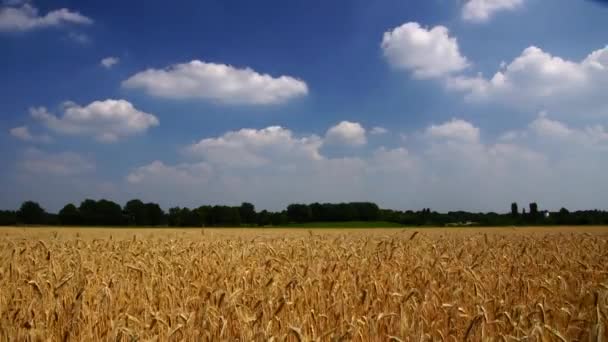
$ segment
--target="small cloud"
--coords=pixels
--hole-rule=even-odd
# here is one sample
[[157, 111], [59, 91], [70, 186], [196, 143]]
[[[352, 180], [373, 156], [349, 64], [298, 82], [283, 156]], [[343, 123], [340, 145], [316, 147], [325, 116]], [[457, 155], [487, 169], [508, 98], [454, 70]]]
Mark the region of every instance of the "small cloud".
[[427, 128], [426, 133], [430, 136], [436, 138], [462, 141], [474, 143], [479, 141], [480, 135], [480, 130], [469, 122], [459, 119], [454, 118], [452, 120], [439, 125], [432, 125]]
[[502, 11], [512, 11], [522, 6], [525, 0], [468, 0], [462, 10], [462, 18], [466, 21], [478, 23], [486, 22], [496, 13]]
[[139, 110], [126, 100], [107, 99], [102, 101], [95, 101], [85, 106], [81, 106], [72, 102], [64, 102], [63, 107], [63, 115], [59, 116], [52, 114], [44, 107], [30, 108], [30, 115], [41, 122], [49, 129], [59, 134], [93, 137], [100, 142], [116, 142], [122, 138], [146, 132], [150, 128], [160, 125], [156, 116]]
[[326, 141], [331, 144], [358, 146], [364, 145], [367, 143], [366, 132], [365, 128], [360, 124], [356, 122], [343, 121], [338, 124], [330, 128], [327, 132], [325, 138]]
[[378, 126], [371, 128], [370, 134], [375, 135], [382, 135], [388, 133], [388, 131], [386, 128]]
[[28, 142], [44, 143], [48, 143], [52, 142], [52, 138], [48, 135], [41, 135], [37, 136], [32, 134], [27, 126], [21, 126], [13, 128], [9, 131], [12, 136], [20, 140]]
[[439, 25], [432, 28], [423, 27], [418, 22], [409, 22], [384, 33], [381, 45], [384, 56], [390, 65], [396, 69], [407, 70], [413, 73], [414, 78], [424, 79], [440, 78], [456, 72], [460, 72], [469, 67], [469, 62], [460, 52], [456, 37], [451, 36], [447, 27]]
[[51, 27], [57, 27], [65, 24], [84, 25], [93, 23], [93, 20], [77, 12], [72, 11], [66, 8], [51, 11], [41, 17], [37, 8], [27, 3], [12, 0], [4, 3], [6, 7], [0, 7], [0, 32], [22, 32]]
[[107, 69], [109, 69], [120, 62], [120, 58], [111, 56], [109, 57], [104, 58], [100, 61], [100, 65]]

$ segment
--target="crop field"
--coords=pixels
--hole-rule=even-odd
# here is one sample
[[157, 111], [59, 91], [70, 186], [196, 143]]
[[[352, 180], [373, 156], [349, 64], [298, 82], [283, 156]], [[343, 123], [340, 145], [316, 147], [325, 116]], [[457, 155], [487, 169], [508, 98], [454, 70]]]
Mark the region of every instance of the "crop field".
[[606, 341], [608, 310], [608, 229], [601, 227], [577, 228], [403, 229], [344, 230], [336, 229], [112, 229], [48, 228], [0, 228], [0, 340], [5, 341], [221, 341], [351, 341]]

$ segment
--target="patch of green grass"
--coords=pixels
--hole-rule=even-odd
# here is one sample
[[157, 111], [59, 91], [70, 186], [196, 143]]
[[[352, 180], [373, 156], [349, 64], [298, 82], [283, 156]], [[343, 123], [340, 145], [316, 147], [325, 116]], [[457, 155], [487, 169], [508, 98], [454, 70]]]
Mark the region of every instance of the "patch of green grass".
[[396, 223], [381, 221], [342, 221], [338, 222], [313, 222], [305, 223], [289, 224], [284, 227], [291, 228], [383, 228], [402, 227], [402, 225]]

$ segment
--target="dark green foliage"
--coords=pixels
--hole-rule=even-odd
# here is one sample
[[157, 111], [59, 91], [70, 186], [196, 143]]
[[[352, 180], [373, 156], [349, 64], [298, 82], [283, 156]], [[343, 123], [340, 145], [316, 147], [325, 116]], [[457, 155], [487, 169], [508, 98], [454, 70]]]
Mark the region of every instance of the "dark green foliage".
[[310, 206], [303, 204], [290, 204], [287, 208], [287, 212], [288, 220], [291, 222], [301, 223], [302, 222], [308, 222], [312, 221], [312, 214]]
[[251, 225], [256, 223], [256, 213], [254, 205], [250, 203], [245, 202], [240, 205], [239, 211], [240, 219], [242, 223], [247, 225]]
[[77, 225], [81, 224], [81, 219], [80, 214], [78, 208], [74, 205], [70, 203], [65, 206], [59, 211], [58, 216], [58, 220], [61, 225]]
[[165, 214], [158, 204], [154, 203], [144, 203], [138, 199], [133, 199], [126, 203], [123, 210], [124, 216], [129, 225], [140, 226], [158, 226], [165, 223]]
[[204, 205], [195, 209], [172, 207], [166, 215], [157, 203], [145, 203], [137, 199], [127, 202], [123, 209], [113, 201], [85, 199], [78, 208], [72, 204], [67, 204], [56, 214], [46, 213], [38, 203], [30, 201], [24, 202], [19, 211], [0, 211], [0, 225], [30, 224], [104, 226], [130, 225], [135, 226], [151, 226], [168, 225], [174, 227], [237, 227], [242, 225], [251, 226], [316, 226], [321, 223], [331, 226], [340, 226], [341, 221], [346, 227], [350, 221], [361, 227], [372, 226], [375, 221], [398, 225], [411, 226], [515, 226], [538, 225], [608, 225], [608, 211], [592, 210], [571, 212], [564, 208], [556, 212], [540, 211], [537, 203], [530, 203], [528, 214], [525, 207], [519, 215], [517, 203], [512, 203], [510, 212], [504, 214], [491, 212], [485, 213], [474, 213], [462, 211], [453, 211], [446, 213], [440, 213], [427, 208], [418, 211], [381, 209], [375, 204], [370, 202], [290, 204], [286, 210], [275, 212], [264, 210], [256, 212], [253, 204], [245, 202], [238, 206], [215, 205], [215, 206]]
[[115, 226], [127, 223], [127, 221], [123, 216], [122, 208], [114, 202], [103, 199], [96, 201], [91, 199], [87, 199], [83, 201], [78, 209], [82, 220], [81, 224], [85, 225], [94, 226], [98, 225], [103, 226]]
[[257, 225], [260, 226], [267, 226], [271, 225], [271, 222], [272, 214], [266, 210], [262, 210], [261, 212], [257, 214]]
[[129, 200], [125, 205], [123, 210], [127, 221], [129, 225], [142, 226], [148, 224], [148, 221], [145, 204], [141, 200], [137, 199]]
[[511, 205], [511, 214], [513, 217], [517, 217], [519, 214], [518, 207], [517, 203], [513, 202]]
[[165, 214], [158, 204], [154, 203], [146, 203], [145, 205], [146, 221], [147, 225], [153, 226], [157, 226], [165, 224]]
[[46, 213], [44, 209], [36, 202], [30, 201], [25, 201], [21, 206], [18, 212], [17, 211], [17, 216], [18, 222], [25, 224], [45, 224], [45, 219]]
[[4, 226], [15, 225], [17, 224], [17, 213], [14, 211], [4, 211], [0, 210], [0, 226]]

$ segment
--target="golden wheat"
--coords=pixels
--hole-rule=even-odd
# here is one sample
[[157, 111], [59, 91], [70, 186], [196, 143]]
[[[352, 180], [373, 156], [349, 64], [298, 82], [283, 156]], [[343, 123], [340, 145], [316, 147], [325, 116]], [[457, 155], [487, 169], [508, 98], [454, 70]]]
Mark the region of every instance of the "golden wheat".
[[346, 340], [369, 341], [482, 341], [569, 341], [606, 340], [608, 307], [608, 233], [600, 228], [583, 233], [575, 229], [411, 230], [312, 231], [262, 230], [147, 230], [49, 229], [0, 229], [0, 339], [14, 341], [130, 341], [134, 340], [185, 341], [237, 340], [242, 341], [321, 341]]

